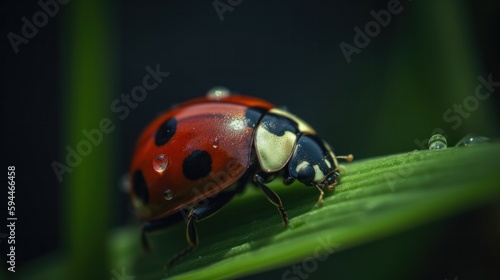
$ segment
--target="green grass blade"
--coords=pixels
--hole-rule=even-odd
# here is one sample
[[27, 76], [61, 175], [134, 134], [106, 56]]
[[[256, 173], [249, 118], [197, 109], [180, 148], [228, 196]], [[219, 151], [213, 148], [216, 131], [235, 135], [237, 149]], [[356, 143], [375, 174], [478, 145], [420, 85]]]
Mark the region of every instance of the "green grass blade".
[[256, 190], [251, 190], [209, 219], [199, 222], [200, 247], [165, 274], [162, 268], [167, 259], [186, 246], [183, 225], [176, 226], [165, 232], [151, 235], [155, 251], [143, 257], [138, 244], [138, 227], [132, 235], [129, 229], [122, 232], [116, 243], [120, 245], [121, 250], [114, 253], [122, 256], [131, 253], [142, 259], [133, 261], [122, 258], [121, 265], [130, 267], [130, 275], [136, 275], [143, 279], [173, 278], [178, 279], [209, 279], [237, 277], [291, 264], [311, 256], [337, 252], [454, 214], [462, 212], [476, 205], [498, 200], [500, 196], [500, 169], [497, 164], [500, 144], [486, 144], [481, 146], [433, 151], [418, 151], [355, 162], [348, 165], [341, 182], [334, 192], [326, 197], [324, 207], [316, 206], [317, 190], [296, 184], [286, 187], [276, 183], [272, 186], [281, 196], [290, 217], [290, 227], [284, 229], [276, 209]]
[[[98, 1], [77, 2], [68, 4], [68, 13], [65, 19], [68, 25], [64, 33], [65, 37], [64, 86], [64, 126], [67, 139], [63, 140], [67, 145], [61, 158], [66, 160], [69, 147], [75, 151], [71, 157], [76, 163], [71, 165], [71, 172], [64, 174], [63, 189], [64, 197], [62, 211], [65, 220], [64, 229], [64, 250], [68, 257], [66, 279], [92, 279], [110, 271], [106, 238], [110, 228], [110, 186], [112, 186], [112, 134], [103, 133], [100, 127], [104, 119], [110, 115], [109, 105], [114, 89], [114, 77], [112, 63], [112, 52], [110, 44], [112, 36], [110, 29], [112, 18], [109, 12], [110, 7], [102, 4]], [[85, 136], [83, 130], [92, 136]]]

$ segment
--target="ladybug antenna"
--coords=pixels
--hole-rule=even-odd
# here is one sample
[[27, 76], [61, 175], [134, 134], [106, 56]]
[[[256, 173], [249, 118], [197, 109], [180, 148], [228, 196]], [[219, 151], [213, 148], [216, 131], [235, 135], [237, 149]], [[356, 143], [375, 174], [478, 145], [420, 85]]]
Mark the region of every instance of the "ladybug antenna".
[[354, 158], [352, 154], [350, 154], [346, 156], [336, 156], [337, 159], [343, 159], [347, 161], [348, 162], [354, 161], [353, 160]]

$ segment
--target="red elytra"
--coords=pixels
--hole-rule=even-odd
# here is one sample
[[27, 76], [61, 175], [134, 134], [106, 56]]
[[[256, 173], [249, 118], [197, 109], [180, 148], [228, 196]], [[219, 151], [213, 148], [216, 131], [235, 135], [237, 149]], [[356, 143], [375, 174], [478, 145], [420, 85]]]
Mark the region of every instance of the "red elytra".
[[[246, 96], [231, 95], [222, 99], [204, 97], [185, 102], [173, 108], [150, 123], [141, 135], [137, 144], [130, 168], [131, 176], [139, 169], [142, 173], [148, 188], [149, 195], [147, 206], [140, 203], [135, 203], [140, 217], [146, 220], [156, 219], [168, 216], [180, 210], [219, 192], [235, 183], [246, 171], [249, 164], [253, 138], [253, 128], [245, 125], [245, 115], [248, 108], [258, 107], [267, 110], [276, 106], [260, 99]], [[211, 158], [211, 167], [209, 175], [195, 180], [191, 180], [185, 177], [183, 171], [183, 161], [196, 150], [202, 150], [208, 152]], [[155, 134], [162, 123], [174, 117], [177, 121], [176, 131], [166, 144], [159, 146], [155, 145]], [[153, 167], [154, 159], [161, 154], [165, 155], [167, 162], [167, 166], [163, 172], [157, 172]], [[167, 189], [171, 194], [171, 200], [166, 200], [163, 194]]]

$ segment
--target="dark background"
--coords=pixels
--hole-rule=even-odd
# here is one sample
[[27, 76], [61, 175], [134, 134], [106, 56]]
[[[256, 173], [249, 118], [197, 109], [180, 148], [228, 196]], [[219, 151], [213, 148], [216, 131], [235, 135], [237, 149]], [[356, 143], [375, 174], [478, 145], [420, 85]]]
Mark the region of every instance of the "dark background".
[[[157, 115], [174, 104], [203, 94], [213, 86], [224, 86], [234, 91], [260, 97], [287, 108], [307, 121], [333, 146], [337, 154], [353, 153], [358, 159], [419, 149], [414, 140], [422, 141], [431, 136], [434, 128], [443, 128], [451, 146], [467, 133], [474, 132], [493, 138], [498, 138], [499, 94], [495, 92], [456, 130], [442, 118], [444, 112], [474, 92], [478, 75], [485, 77], [492, 73], [494, 81], [500, 81], [499, 54], [499, 5], [492, 1], [456, 1], [458, 34], [432, 34], [441, 20], [446, 21], [448, 14], [433, 14], [432, 1], [400, 1], [404, 11], [393, 16], [387, 27], [347, 63], [339, 47], [342, 41], [353, 44], [354, 26], [362, 27], [373, 19], [369, 12], [386, 8], [388, 1], [243, 1], [231, 11], [225, 12], [221, 21], [211, 1], [108, 1], [110, 57], [105, 63], [112, 63], [115, 88], [106, 101], [113, 100], [142, 82], [146, 66], [160, 65], [162, 70], [171, 74], [121, 121], [110, 109], [108, 116], [118, 126], [111, 140], [113, 169], [112, 180], [115, 184], [103, 187], [113, 189], [110, 211], [112, 228], [123, 225], [133, 218], [127, 197], [120, 190], [120, 180], [126, 172], [134, 143], [143, 127]], [[25, 264], [63, 247], [64, 188], [69, 187], [59, 183], [51, 166], [52, 161], [64, 161], [66, 142], [64, 132], [71, 114], [65, 106], [72, 94], [66, 90], [65, 69], [68, 53], [72, 1], [60, 7], [59, 11], [28, 43], [19, 45], [19, 53], [15, 54], [7, 37], [8, 32], [20, 33], [23, 16], [31, 18], [40, 8], [36, 1], [3, 1], [0, 7], [2, 18], [1, 62], [2, 66], [3, 167], [16, 165], [17, 252], [16, 259], [20, 269]], [[454, 63], [466, 65], [469, 84], [456, 80], [449, 73], [463, 71]], [[450, 221], [451, 229], [462, 225], [469, 227], [475, 213]], [[445, 270], [440, 266], [428, 265], [425, 274]], [[5, 258], [6, 242], [1, 238], [1, 259]], [[455, 253], [451, 250], [441, 250], [442, 254], [451, 258]], [[464, 234], [453, 237], [458, 240], [467, 238]], [[466, 94], [453, 95], [458, 88]], [[2, 205], [6, 205], [6, 191], [2, 198]], [[93, 152], [101, 153], [99, 146]]]

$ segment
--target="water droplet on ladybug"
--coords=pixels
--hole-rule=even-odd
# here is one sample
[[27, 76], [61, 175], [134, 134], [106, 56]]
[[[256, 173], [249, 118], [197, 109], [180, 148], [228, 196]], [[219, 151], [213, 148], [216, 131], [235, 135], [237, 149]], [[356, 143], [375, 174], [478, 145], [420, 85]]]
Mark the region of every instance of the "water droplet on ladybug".
[[213, 99], [217, 100], [222, 99], [230, 95], [230, 90], [224, 87], [214, 87], [208, 91], [206, 95], [208, 99]]
[[490, 142], [491, 140], [490, 138], [482, 136], [475, 134], [468, 134], [459, 141], [457, 142], [456, 147], [462, 147], [480, 144]]
[[165, 189], [164, 192], [164, 199], [167, 200], [171, 200], [173, 198], [173, 194], [171, 190], [169, 189]]
[[428, 142], [429, 150], [436, 150], [443, 149], [447, 148], [447, 141], [445, 137], [443, 135], [439, 134], [435, 134], [433, 135], [432, 135]]
[[212, 148], [218, 148], [219, 144], [219, 140], [216, 138], [213, 142], [212, 146], [214, 147]]
[[164, 171], [167, 167], [168, 165], [168, 161], [167, 157], [163, 154], [158, 154], [153, 161], [153, 166], [154, 170], [160, 173]]

